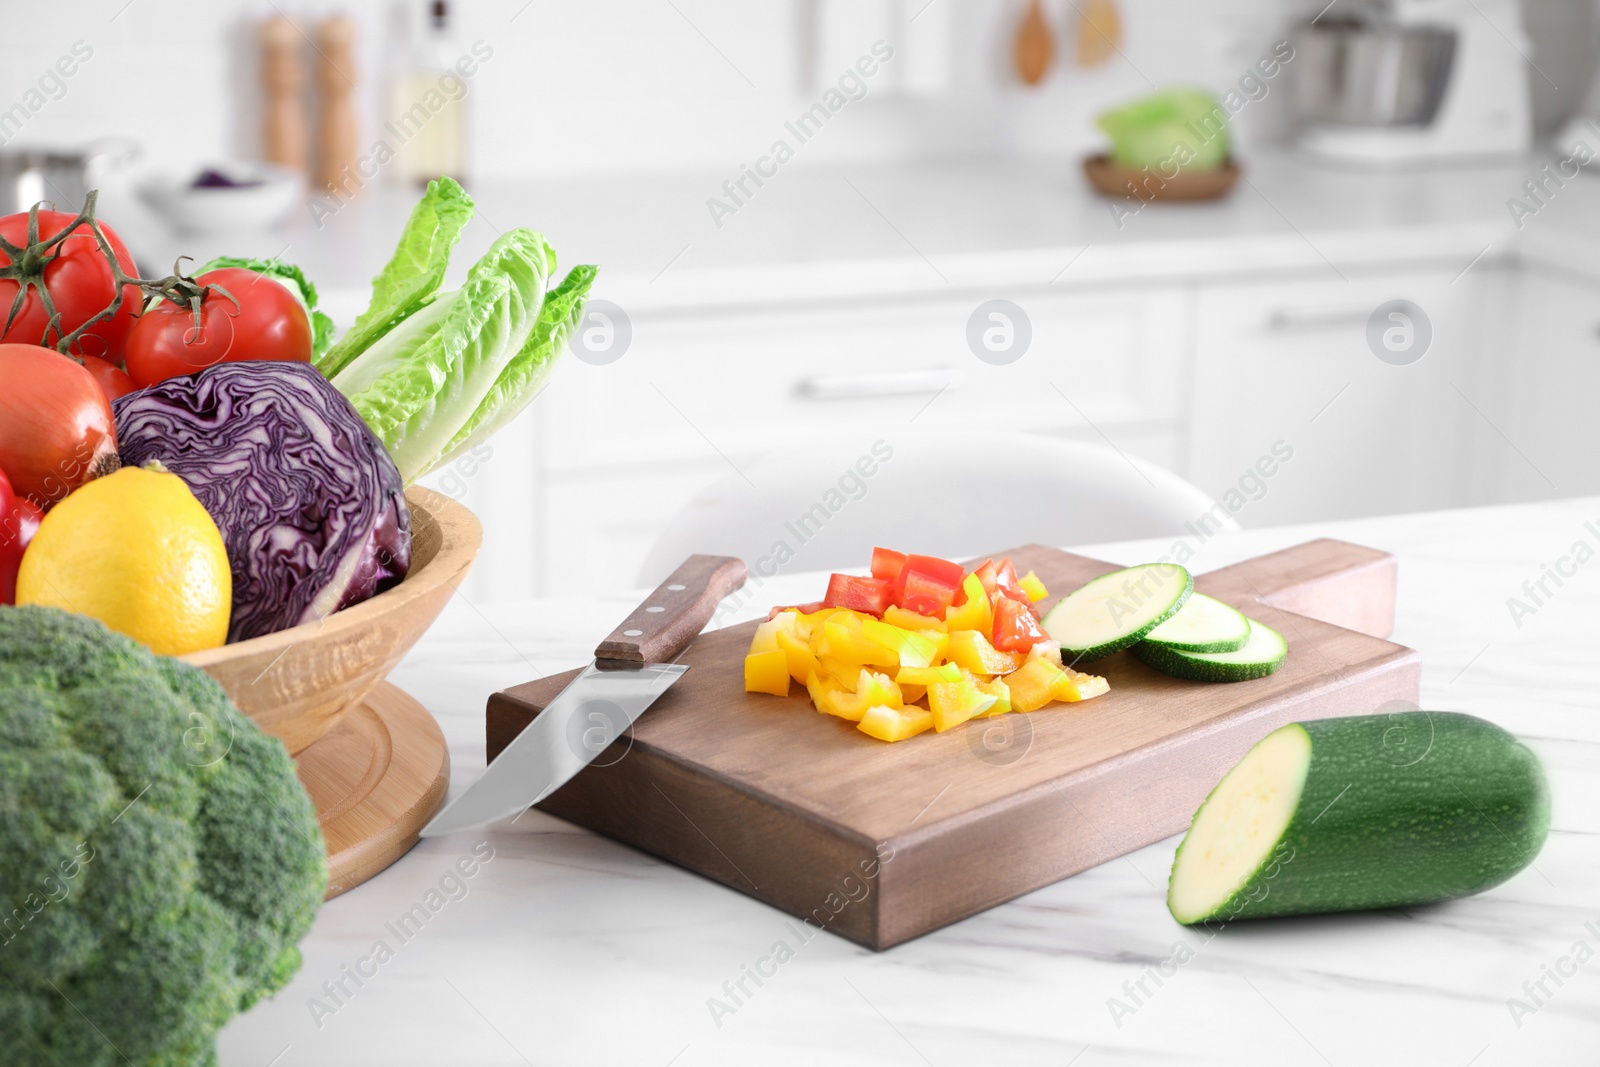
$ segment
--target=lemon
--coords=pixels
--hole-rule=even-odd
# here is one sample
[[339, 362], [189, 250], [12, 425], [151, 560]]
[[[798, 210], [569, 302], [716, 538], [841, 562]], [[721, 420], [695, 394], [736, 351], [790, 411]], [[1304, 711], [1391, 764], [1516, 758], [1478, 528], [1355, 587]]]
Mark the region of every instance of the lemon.
[[128, 467], [89, 482], [68, 495], [45, 515], [18, 569], [16, 603], [54, 606], [95, 618], [110, 628], [145, 643], [157, 654], [178, 655], [223, 645], [227, 635], [232, 597], [231, 574], [223, 540], [214, 521], [179, 476], [160, 470]]

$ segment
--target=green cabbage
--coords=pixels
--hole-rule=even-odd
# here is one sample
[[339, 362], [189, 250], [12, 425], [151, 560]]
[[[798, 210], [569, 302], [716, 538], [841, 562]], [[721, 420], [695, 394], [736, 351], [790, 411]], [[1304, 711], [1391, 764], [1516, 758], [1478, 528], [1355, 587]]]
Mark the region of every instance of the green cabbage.
[[1113, 162], [1134, 168], [1205, 170], [1223, 166], [1230, 152], [1228, 114], [1210, 93], [1196, 89], [1167, 89], [1100, 115], [1096, 123], [1111, 137]]

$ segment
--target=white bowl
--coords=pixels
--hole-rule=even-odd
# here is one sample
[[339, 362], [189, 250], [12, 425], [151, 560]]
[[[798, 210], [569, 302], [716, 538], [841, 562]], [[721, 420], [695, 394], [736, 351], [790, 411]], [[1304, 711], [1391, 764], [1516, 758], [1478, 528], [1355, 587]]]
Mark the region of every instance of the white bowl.
[[175, 229], [187, 232], [236, 232], [268, 229], [284, 219], [303, 198], [303, 181], [296, 173], [272, 165], [255, 163], [229, 163], [209, 166], [202, 170], [216, 172], [239, 184], [232, 187], [196, 187], [193, 183], [203, 171], [198, 170], [178, 175], [157, 175], [146, 179], [139, 187], [140, 197]]

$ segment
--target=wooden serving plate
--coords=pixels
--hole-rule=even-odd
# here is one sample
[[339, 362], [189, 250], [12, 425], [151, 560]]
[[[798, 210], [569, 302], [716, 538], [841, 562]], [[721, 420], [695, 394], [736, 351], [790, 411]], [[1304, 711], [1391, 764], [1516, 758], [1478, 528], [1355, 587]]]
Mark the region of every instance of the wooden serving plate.
[[[871, 740], [849, 723], [813, 711], [801, 691], [787, 699], [743, 693], [742, 662], [755, 622], [703, 634], [681, 658], [692, 667], [605, 755], [540, 804], [539, 808], [689, 868], [875, 950], [891, 947], [1186, 829], [1193, 812], [1226, 770], [1266, 733], [1290, 721], [1372, 712], [1419, 696], [1420, 662], [1417, 652], [1382, 639], [1393, 630], [1396, 561], [1385, 553], [1338, 541], [1319, 540], [1197, 577], [1196, 586], [1282, 632], [1290, 648], [1286, 665], [1268, 678], [1217, 686], [1171, 679], [1122, 653], [1088, 666], [1111, 679], [1111, 693], [1087, 702], [983, 720], [890, 745]], [[573, 675], [569, 672], [492, 695], [487, 708], [487, 748], [491, 761]], [[1007, 552], [1020, 571], [1035, 570], [1055, 596], [1043, 605], [1116, 566], [1038, 545]]]
[[361, 705], [349, 711], [318, 741], [296, 757], [299, 776], [315, 806], [327, 847], [330, 876], [328, 900], [375, 876], [406, 853], [418, 841], [420, 830], [442, 805], [449, 783], [449, 752], [439, 726], [423, 706], [394, 685], [379, 683]]
[[1181, 170], [1172, 178], [1164, 178], [1145, 169], [1116, 164], [1106, 154], [1084, 158], [1083, 167], [1086, 178], [1096, 191], [1106, 197], [1175, 202], [1188, 202], [1218, 199], [1226, 195], [1236, 183], [1241, 173], [1239, 166], [1230, 158], [1217, 168], [1201, 170]]

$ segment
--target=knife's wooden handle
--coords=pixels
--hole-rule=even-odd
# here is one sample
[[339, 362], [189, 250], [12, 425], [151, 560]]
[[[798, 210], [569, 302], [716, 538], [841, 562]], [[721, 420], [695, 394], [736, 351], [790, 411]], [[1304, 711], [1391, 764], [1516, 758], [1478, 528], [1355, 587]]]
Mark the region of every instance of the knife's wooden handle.
[[658, 663], [671, 661], [683, 652], [711, 618], [717, 606], [724, 598], [744, 585], [748, 570], [744, 561], [734, 557], [695, 554], [689, 557], [596, 648], [596, 659], [638, 663]]

